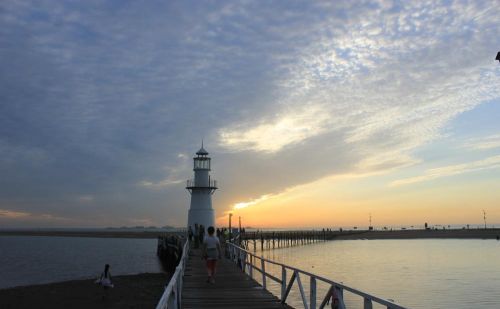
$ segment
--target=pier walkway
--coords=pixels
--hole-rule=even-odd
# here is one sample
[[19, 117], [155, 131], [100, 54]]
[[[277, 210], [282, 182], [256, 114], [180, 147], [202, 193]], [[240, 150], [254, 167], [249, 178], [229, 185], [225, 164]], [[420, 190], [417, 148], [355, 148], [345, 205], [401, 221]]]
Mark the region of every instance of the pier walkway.
[[201, 259], [200, 250], [193, 249], [190, 252], [184, 275], [182, 298], [182, 308], [188, 309], [221, 308], [292, 308], [281, 304], [279, 299], [266, 290], [254, 280], [244, 273], [233, 263], [229, 260], [225, 258], [218, 261], [216, 280], [215, 284], [206, 283], [207, 276], [205, 265], [205, 261]]
[[[244, 249], [237, 244], [226, 242], [225, 251], [228, 257], [218, 261], [216, 283], [206, 283], [207, 277], [204, 260], [202, 260], [199, 249], [190, 250], [190, 244], [187, 240], [184, 244], [181, 259], [159, 302], [156, 309], [227, 308], [284, 308], [293, 309], [286, 304], [292, 288], [300, 292], [300, 299], [305, 309], [323, 309], [331, 299], [332, 308], [345, 309], [344, 294], [356, 297], [355, 303], [362, 301], [364, 309], [372, 309], [374, 304], [381, 305], [388, 309], [407, 309], [390, 300], [386, 300], [348, 286], [294, 267], [268, 259]], [[279, 297], [275, 296], [268, 291], [268, 280], [276, 282], [280, 285]], [[254, 280], [255, 276], [259, 276], [261, 280], [261, 285]], [[295, 307], [298, 301], [293, 300]]]

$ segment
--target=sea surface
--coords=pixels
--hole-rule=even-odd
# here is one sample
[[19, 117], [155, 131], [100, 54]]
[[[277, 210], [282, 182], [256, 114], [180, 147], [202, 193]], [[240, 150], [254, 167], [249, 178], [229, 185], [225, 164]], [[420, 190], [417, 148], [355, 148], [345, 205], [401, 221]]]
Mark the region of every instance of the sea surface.
[[[500, 241], [472, 239], [412, 239], [410, 240], [342, 240], [316, 243], [308, 245], [263, 251], [262, 254], [267, 258], [296, 267], [382, 298], [391, 299], [403, 306], [410, 308], [458, 308], [471, 309], [500, 308]], [[363, 308], [363, 298], [344, 292], [347, 308]], [[296, 282], [287, 302], [296, 308], [303, 308]], [[328, 287], [318, 282], [318, 306], [321, 302]], [[309, 294], [309, 278], [303, 275], [301, 279], [307, 296]], [[266, 269], [272, 269], [277, 278], [281, 278], [281, 268], [273, 268], [266, 265]], [[280, 291], [278, 284], [272, 284], [273, 292], [278, 296]], [[384, 308], [378, 305], [373, 308]], [[268, 279], [268, 284], [273, 281]]]
[[[410, 308], [500, 308], [500, 241], [471, 239], [413, 239], [409, 240], [339, 240], [257, 252], [270, 259], [296, 267], [379, 297], [393, 300], [400, 305]], [[96, 278], [106, 263], [111, 264], [112, 275], [120, 275], [163, 271], [156, 255], [156, 239], [91, 238], [67, 237], [0, 236], [0, 288], [46, 283], [77, 279]], [[363, 308], [363, 299], [344, 292], [347, 308]], [[296, 308], [303, 308], [298, 288], [295, 284], [287, 302]], [[320, 303], [328, 287], [318, 281], [318, 291], [317, 302]], [[309, 278], [302, 276], [305, 293], [309, 296]], [[268, 279], [268, 285], [279, 296], [279, 286]], [[278, 277], [281, 278], [281, 269], [265, 266]], [[256, 280], [260, 281], [259, 276], [255, 275]]]
[[135, 274], [149, 272], [157, 273], [162, 271], [161, 266], [156, 256], [157, 239], [94, 238], [76, 237], [13, 236], [0, 236], [0, 288], [39, 284], [78, 279], [97, 278], [102, 271], [106, 263], [111, 265], [111, 275], [118, 275]]

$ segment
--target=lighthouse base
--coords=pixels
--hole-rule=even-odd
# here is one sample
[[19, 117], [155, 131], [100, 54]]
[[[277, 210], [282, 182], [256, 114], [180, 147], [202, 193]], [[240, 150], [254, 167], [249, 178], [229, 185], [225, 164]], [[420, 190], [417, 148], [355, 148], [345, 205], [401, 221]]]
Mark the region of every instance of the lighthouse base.
[[194, 232], [194, 230], [195, 224], [202, 225], [205, 227], [205, 231], [208, 227], [213, 226], [215, 229], [215, 217], [214, 210], [212, 209], [190, 209], [188, 215], [188, 228], [190, 225]]

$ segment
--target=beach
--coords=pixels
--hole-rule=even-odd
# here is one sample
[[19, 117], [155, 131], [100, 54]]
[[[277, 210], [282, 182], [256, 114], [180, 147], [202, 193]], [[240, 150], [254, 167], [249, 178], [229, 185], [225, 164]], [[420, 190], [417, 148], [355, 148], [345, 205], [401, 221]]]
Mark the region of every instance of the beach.
[[163, 273], [142, 273], [144, 274], [120, 276], [113, 277], [113, 283], [115, 287], [109, 290], [108, 298], [102, 299], [104, 290], [101, 286], [95, 283], [95, 279], [75, 280], [48, 284], [27, 286], [4, 289], [0, 290], [0, 308], [4, 309], [35, 308], [71, 308], [75, 309], [100, 308], [154, 308], [159, 300], [164, 290], [165, 285], [169, 279], [167, 274]]

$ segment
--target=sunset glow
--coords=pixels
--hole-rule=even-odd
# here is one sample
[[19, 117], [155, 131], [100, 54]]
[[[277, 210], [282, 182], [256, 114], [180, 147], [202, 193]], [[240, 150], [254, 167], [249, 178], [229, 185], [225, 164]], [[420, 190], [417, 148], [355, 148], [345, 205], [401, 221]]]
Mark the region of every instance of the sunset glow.
[[3, 1], [0, 10], [1, 47], [0, 120], [0, 226], [5, 227], [27, 227], [186, 226], [190, 199], [185, 182], [193, 177], [193, 157], [203, 142], [212, 159], [210, 181], [217, 180], [217, 191], [211, 196], [218, 225], [227, 225], [230, 211], [248, 227], [367, 227], [370, 213], [376, 227], [422, 226], [425, 222], [442, 225], [483, 224], [483, 208], [490, 226], [500, 226], [500, 64], [493, 59], [497, 53], [500, 7], [497, 1], [373, 1], [275, 2], [232, 1], [215, 3], [112, 1], [108, 2], [28, 1]]

